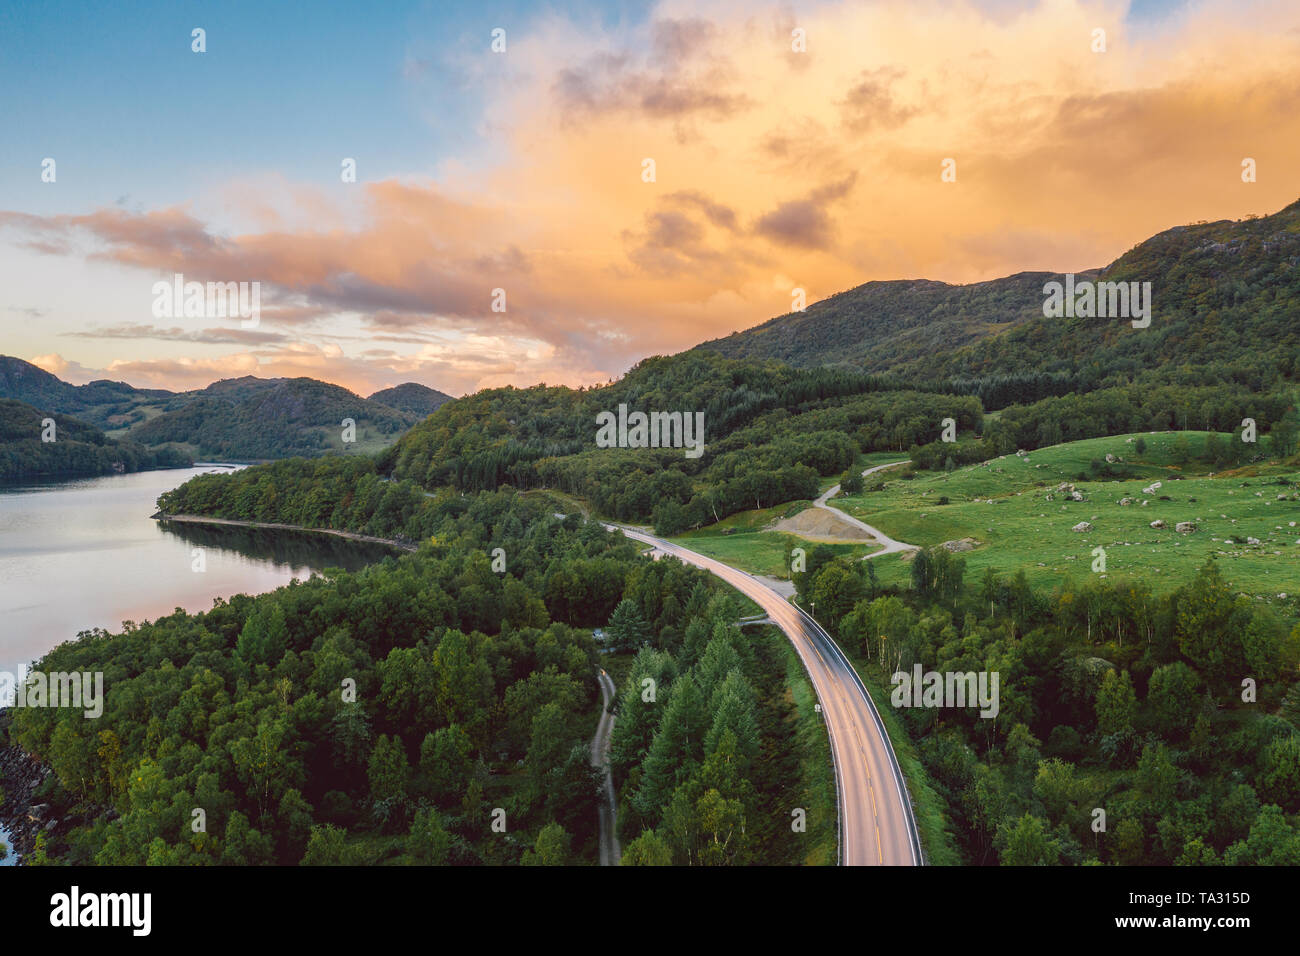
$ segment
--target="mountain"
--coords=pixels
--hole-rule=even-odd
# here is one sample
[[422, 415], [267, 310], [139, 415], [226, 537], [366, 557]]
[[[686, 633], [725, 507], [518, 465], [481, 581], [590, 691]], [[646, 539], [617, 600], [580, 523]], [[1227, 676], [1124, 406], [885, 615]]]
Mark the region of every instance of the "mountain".
[[417, 383], [405, 383], [397, 386], [379, 391], [369, 396], [367, 401], [377, 402], [398, 410], [426, 417], [439, 407], [452, 399], [449, 395]]
[[191, 463], [187, 456], [173, 449], [148, 449], [136, 443], [111, 439], [94, 427], [67, 415], [47, 412], [13, 399], [0, 399], [0, 478], [9, 479], [42, 476], [91, 475], [132, 472], [156, 468], [181, 467]]
[[[1152, 319], [1149, 328], [1133, 328], [1128, 320], [1112, 318], [1049, 318], [1044, 316], [1044, 283], [1065, 279], [1058, 273], [1024, 273], [967, 286], [925, 280], [871, 282], [760, 325], [696, 347], [734, 358], [778, 359], [798, 366], [843, 365], [914, 381], [959, 383], [958, 389], [978, 393], [990, 406], [1128, 383], [1144, 377], [1152, 382], [1296, 379], [1300, 337], [1300, 201], [1270, 216], [1173, 227], [1148, 239], [1102, 269], [1076, 273], [1076, 281], [1151, 282]], [[993, 379], [1042, 379], [1028, 390], [1004, 389], [1003, 401], [989, 401]]]
[[[266, 380], [249, 377], [221, 381], [191, 394], [182, 407], [162, 413], [131, 429], [129, 437], [148, 446], [173, 443], [190, 447], [201, 458], [267, 459], [301, 455], [312, 456], [331, 451], [375, 450], [388, 445], [422, 417], [363, 399], [345, 388], [308, 378]], [[350, 420], [355, 428], [355, 441], [344, 442], [345, 420]]]
[[72, 385], [30, 363], [11, 356], [0, 356], [0, 397], [24, 402], [33, 406], [66, 414], [83, 416], [88, 420], [106, 407], [141, 402], [155, 402], [174, 397], [175, 393], [157, 389], [139, 389], [122, 382], [99, 380], [80, 386]]
[[[158, 389], [138, 389], [123, 382], [98, 381], [76, 387], [21, 359], [0, 355], [0, 399], [13, 399], [58, 414], [71, 415], [105, 433], [107, 438], [133, 441], [149, 447], [174, 446], [184, 455], [206, 458], [267, 459], [298, 455], [314, 456], [330, 451], [378, 450], [391, 444], [403, 432], [450, 398], [443, 393], [412, 383], [378, 393], [389, 401], [363, 399], [347, 389], [308, 378], [266, 379], [249, 376], [220, 380], [200, 389], [179, 393]], [[344, 419], [355, 423], [355, 442], [343, 443]]]

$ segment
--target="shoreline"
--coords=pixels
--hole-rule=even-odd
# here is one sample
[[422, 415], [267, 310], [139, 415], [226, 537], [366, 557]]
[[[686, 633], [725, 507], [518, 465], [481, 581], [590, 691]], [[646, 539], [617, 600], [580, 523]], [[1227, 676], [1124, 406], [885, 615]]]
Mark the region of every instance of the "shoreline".
[[383, 545], [414, 553], [419, 546], [393, 539], [364, 535], [353, 532], [322, 528], [315, 528], [279, 523], [260, 522], [181, 514], [165, 514], [157, 512], [150, 517], [158, 521], [171, 521], [181, 523], [244, 527], [256, 529], [275, 530], [327, 534], [358, 542]]

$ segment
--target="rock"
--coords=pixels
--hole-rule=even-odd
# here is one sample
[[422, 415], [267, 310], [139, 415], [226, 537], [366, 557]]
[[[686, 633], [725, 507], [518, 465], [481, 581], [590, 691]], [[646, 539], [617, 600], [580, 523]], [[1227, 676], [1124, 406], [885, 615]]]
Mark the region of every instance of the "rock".
[[1162, 482], [1158, 481], [1143, 489], [1143, 494], [1152, 494], [1162, 486]]
[[1075, 525], [1071, 530], [1075, 532], [1087, 532], [1092, 530], [1093, 526], [1089, 522], [1083, 521]]
[[1166, 527], [1166, 523], [1162, 519], [1158, 519], [1151, 522], [1150, 527], [1154, 529], [1162, 529]]
[[1108, 452], [1105, 456], [1105, 461], [1108, 463], [1116, 463], [1118, 460], [1116, 456]]
[[1193, 522], [1187, 521], [1176, 523], [1175, 530], [1179, 533], [1186, 534], [1195, 532], [1198, 528]]
[[1071, 499], [1077, 502], [1081, 502], [1085, 500], [1083, 494], [1077, 491], [1072, 491], [1070, 495]]
[[950, 552], [967, 552], [972, 550], [980, 544], [977, 539], [966, 537], [965, 538], [952, 540], [943, 542], [940, 546]]
[[1260, 545], [1262, 542], [1257, 538], [1248, 536], [1246, 541], [1247, 545]]
[[1134, 499], [1127, 497], [1123, 497], [1125, 498], [1120, 499], [1118, 503], [1121, 506], [1129, 506], [1134, 503]]

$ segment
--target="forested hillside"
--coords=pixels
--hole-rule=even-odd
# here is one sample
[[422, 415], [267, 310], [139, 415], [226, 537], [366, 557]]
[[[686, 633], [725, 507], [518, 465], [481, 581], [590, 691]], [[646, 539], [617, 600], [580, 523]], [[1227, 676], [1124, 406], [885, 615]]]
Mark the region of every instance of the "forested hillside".
[[424, 418], [446, 402], [451, 401], [452, 397], [434, 389], [414, 383], [407, 383], [379, 391], [369, 396], [366, 401], [379, 403], [401, 411], [416, 415], [420, 418]]
[[371, 433], [388, 437], [389, 441], [419, 419], [415, 415], [362, 399], [344, 388], [306, 378], [279, 380], [239, 379], [210, 386], [173, 411], [166, 412], [129, 430], [131, 439], [150, 445], [175, 443], [193, 446], [201, 458], [269, 459], [298, 455], [315, 455], [347, 448], [342, 438], [344, 418], [354, 421], [359, 441]]
[[166, 400], [175, 394], [164, 390], [137, 389], [125, 383], [100, 380], [81, 386], [74, 386], [32, 364], [10, 356], [0, 356], [0, 398], [15, 399], [37, 407], [78, 417], [104, 428], [100, 412], [106, 407], [113, 407], [139, 401]]
[[980, 394], [989, 410], [1006, 404], [1133, 382], [1208, 385], [1231, 382], [1263, 390], [1296, 380], [1300, 358], [1300, 331], [1295, 304], [1300, 298], [1300, 205], [1299, 201], [1268, 217], [1175, 227], [1150, 238], [1103, 269], [1077, 273], [1079, 279], [1152, 283], [1153, 313], [1150, 328], [1134, 329], [1127, 320], [1043, 317], [1044, 283], [1062, 276], [1028, 272], [966, 287], [929, 282], [873, 282], [810, 305], [804, 313], [791, 314], [698, 347], [727, 356], [782, 360], [801, 367], [847, 365], [941, 388]]
[[815, 600], [819, 617], [888, 696], [892, 674], [921, 664], [923, 671], [998, 673], [1000, 706], [996, 717], [980, 718], [977, 708], [896, 708], [896, 713], [919, 749], [931, 781], [945, 800], [951, 829], [966, 863], [1016, 865], [1087, 864], [1300, 865], [1300, 626], [1290, 631], [1276, 613], [1239, 593], [1214, 562], [1207, 563], [1193, 582], [1163, 594], [1150, 582], [1092, 576], [1081, 583], [1066, 579], [1052, 592], [1034, 592], [1022, 574], [967, 580], [962, 558], [936, 546], [913, 559], [911, 588], [880, 588], [869, 563], [845, 561], [822, 549], [810, 555], [807, 573], [796, 577], [803, 600]]
[[[708, 717], [712, 735], [690, 744], [709, 771], [693, 784], [669, 845], [711, 863], [789, 862], [798, 851], [789, 840], [762, 841], [788, 814], [755, 801], [756, 788], [783, 792], [798, 784], [799, 767], [783, 756], [791, 732], [778, 678], [757, 674], [752, 653], [733, 626], [737, 611], [710, 577], [672, 561], [650, 562], [630, 542], [591, 523], [553, 518], [548, 502], [507, 493], [413, 499], [405, 530], [429, 536], [419, 553], [350, 574], [331, 572], [256, 598], [237, 596], [202, 614], [177, 613], [112, 635], [96, 632], [51, 651], [36, 669], [105, 671], [107, 710], [92, 728], [73, 710], [30, 708], [14, 710], [9, 736], [55, 771], [41, 798], [72, 822], [41, 850], [58, 861], [109, 864], [564, 863], [594, 860], [598, 791], [587, 742], [595, 725], [597, 653], [589, 628], [608, 623], [620, 601], [629, 605], [646, 641], [701, 661], [696, 685], [664, 679], [670, 716], [686, 708], [687, 687], [706, 694], [689, 713], [691, 722]], [[666, 794], [676, 792], [680, 765], [659, 755], [642, 776]], [[737, 832], [722, 856], [706, 847], [721, 826]], [[494, 570], [488, 553], [500, 547], [505, 570]], [[204, 812], [204, 832], [192, 829], [195, 809]]]
[[[126, 473], [156, 468], [183, 467], [192, 463], [187, 455], [170, 449], [150, 449], [135, 443], [109, 439], [97, 429], [70, 416], [44, 412], [19, 401], [0, 399], [0, 479], [65, 476], [82, 476]], [[53, 420], [52, 441], [42, 441], [46, 428], [42, 423], [48, 418]]]
[[[911, 391], [894, 381], [847, 371], [798, 370], [775, 363], [740, 362], [697, 352], [645, 360], [613, 386], [584, 390], [551, 387], [488, 389], [439, 409], [380, 457], [380, 469], [430, 488], [446, 487], [472, 492], [508, 484], [521, 489], [548, 487], [589, 499], [600, 513], [624, 520], [651, 521], [664, 533], [715, 521], [737, 511], [816, 495], [819, 477], [840, 474], [862, 451], [899, 450], [938, 438], [943, 417], [953, 416], [963, 429], [978, 428], [983, 417], [977, 399]], [[596, 416], [624, 404], [633, 410], [703, 412], [705, 450], [700, 458], [688, 458], [681, 448], [597, 448]]]

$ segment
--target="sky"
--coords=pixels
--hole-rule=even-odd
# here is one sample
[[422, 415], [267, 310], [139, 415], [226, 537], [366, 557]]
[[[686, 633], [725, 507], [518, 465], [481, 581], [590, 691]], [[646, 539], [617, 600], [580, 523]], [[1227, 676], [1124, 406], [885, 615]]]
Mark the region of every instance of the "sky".
[[[920, 278], [969, 283], [1029, 270], [1077, 271], [1104, 265], [1152, 234], [1182, 223], [1269, 214], [1300, 198], [1300, 3], [1239, 0], [1141, 2], [854, 0], [844, 2], [468, 3], [77, 3], [8, 0], [0, 9], [0, 347], [77, 384], [102, 377], [179, 391], [233, 376], [313, 376], [365, 394], [410, 380], [456, 395], [499, 385], [606, 383], [647, 355], [672, 353], [789, 312], [800, 288], [811, 302], [870, 280]], [[157, 314], [155, 284], [185, 281], [259, 283], [261, 311], [256, 325], [223, 315]], [[1255, 160], [1256, 182], [1242, 182], [1243, 159]]]

